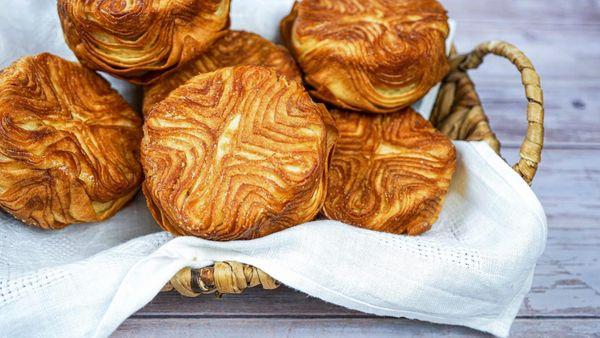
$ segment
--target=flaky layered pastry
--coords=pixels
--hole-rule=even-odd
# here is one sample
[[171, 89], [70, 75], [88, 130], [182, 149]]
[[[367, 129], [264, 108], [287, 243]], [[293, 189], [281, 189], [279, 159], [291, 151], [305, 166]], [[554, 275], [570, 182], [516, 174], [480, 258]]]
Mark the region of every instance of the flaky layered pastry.
[[332, 111], [339, 133], [339, 137], [329, 170], [328, 191], [323, 210], [325, 215], [329, 218], [373, 230], [399, 234], [417, 235], [429, 230], [432, 224], [437, 220], [455, 168], [455, 149], [450, 140], [410, 108], [400, 112], [383, 115], [372, 115], [336, 110]]
[[342, 108], [377, 113], [392, 112], [408, 106], [422, 98], [448, 71], [449, 65], [445, 50], [445, 41], [449, 31], [445, 9], [435, 0], [305, 0], [295, 4], [291, 13], [281, 23], [282, 35], [305, 74], [305, 81], [313, 87], [311, 95]]
[[145, 87], [143, 110], [145, 115], [149, 110], [151, 106], [165, 98], [170, 92], [198, 74], [211, 72], [220, 68], [239, 65], [255, 65], [273, 67], [281, 74], [293, 80], [301, 81], [301, 76], [294, 60], [286, 49], [272, 43], [256, 34], [243, 31], [229, 31], [223, 37], [218, 40], [204, 53], [177, 71], [151, 85]]
[[325, 196], [328, 161], [337, 133], [330, 115], [323, 105], [315, 104], [300, 84], [276, 73], [272, 68], [253, 66], [240, 66], [226, 68], [194, 77], [152, 108], [147, 116], [142, 145], [142, 161], [146, 177], [143, 188], [150, 209], [158, 223], [166, 230], [177, 235], [192, 235], [214, 240], [228, 240], [257, 238], [313, 219], [322, 207]]
[[141, 137], [141, 120], [119, 94], [110, 87], [109, 83], [93, 72], [78, 65], [49, 54], [22, 58], [0, 73], [0, 207], [14, 216], [31, 225], [49, 229], [59, 229], [73, 223], [100, 221], [113, 215], [135, 194], [141, 181], [142, 172], [138, 157]]
[[66, 41], [82, 64], [92, 69], [104, 71], [110, 74], [137, 84], [146, 84], [155, 80], [163, 74], [172, 72], [201, 53], [223, 34], [229, 23], [229, 12], [230, 0], [58, 0], [58, 10]]

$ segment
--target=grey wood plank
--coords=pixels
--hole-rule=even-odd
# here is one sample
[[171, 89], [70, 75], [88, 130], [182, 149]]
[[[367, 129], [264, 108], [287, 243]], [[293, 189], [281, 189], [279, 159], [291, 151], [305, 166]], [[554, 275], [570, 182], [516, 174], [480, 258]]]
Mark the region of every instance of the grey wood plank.
[[[600, 149], [566, 149], [548, 148], [543, 151], [541, 164], [533, 184], [533, 189], [545, 208], [551, 232], [557, 228], [572, 229], [572, 239], [564, 236], [556, 238], [557, 243], [568, 242], [577, 243], [581, 238], [576, 234], [578, 229], [588, 228], [600, 231]], [[503, 150], [503, 155], [511, 165], [517, 160], [518, 149], [512, 148]]]
[[[596, 94], [600, 91], [600, 80], [596, 83], [579, 83], [571, 82], [567, 83], [548, 81], [543, 83], [546, 113], [545, 118], [546, 144], [566, 144], [589, 143], [600, 144], [600, 96]], [[504, 65], [505, 72], [515, 75], [511, 84], [503, 83], [493, 83], [484, 75], [478, 72], [473, 72], [473, 77], [485, 110], [494, 131], [503, 145], [513, 146], [522, 143], [527, 125], [525, 112], [526, 108], [526, 101], [520, 81], [508, 65]]]
[[508, 22], [513, 23], [526, 23], [530, 25], [539, 25], [544, 24], [557, 25], [572, 24], [583, 25], [594, 25], [600, 23], [600, 2], [597, 0], [573, 0], [569, 1], [559, 0], [533, 1], [519, 1], [511, 0], [507, 1], [487, 0], [470, 1], [458, 0], [439, 0], [448, 10], [450, 15], [459, 20], [464, 21], [482, 21], [497, 24]]
[[[220, 319], [208, 318], [178, 319], [174, 318], [150, 319], [133, 318], [128, 320], [114, 333], [112, 337], [181, 337], [217, 337], [222, 338], [233, 337], [353, 337], [396, 337], [401, 336], [424, 337], [434, 336], [439, 337], [486, 337], [487, 335], [467, 328], [396, 319], [379, 318], [329, 319], [296, 319], [276, 318], [260, 319], [238, 318]], [[565, 320], [546, 320], [518, 319], [514, 324], [511, 331], [511, 337], [586, 337], [599, 336], [600, 328], [600, 320], [571, 319]]]
[[[459, 21], [457, 30], [456, 43], [459, 52], [467, 52], [483, 41], [492, 40], [505, 40], [515, 45], [524, 51], [533, 62], [543, 79], [555, 81], [575, 80], [579, 81], [586, 80], [594, 80], [599, 78], [600, 72], [598, 57], [600, 53], [600, 45], [591, 41], [600, 41], [600, 26], [593, 26], [593, 29], [582, 29], [578, 27], [560, 27], [550, 26], [546, 28], [533, 25], [519, 24], [493, 24], [482, 22], [464, 22]], [[504, 69], [486, 63], [481, 68], [485, 74], [494, 75], [502, 79], [509, 79], [514, 73], [506, 73]], [[498, 79], [491, 77], [494, 81]]]
[[[599, 224], [600, 214], [600, 149], [551, 149], [544, 152], [543, 162], [533, 187], [545, 208], [548, 216], [550, 230], [547, 248], [537, 267], [532, 290], [526, 299], [519, 316], [554, 317], [600, 317], [600, 228]], [[209, 295], [193, 299], [183, 297], [175, 293], [163, 293], [135, 315], [139, 317], [163, 315], [176, 316], [252, 316], [259, 317], [282, 316], [299, 316], [322, 317], [340, 316], [359, 317], [363, 314], [332, 305], [287, 288], [282, 288], [273, 291], [247, 290], [243, 295], [231, 295], [218, 300]], [[516, 149], [509, 149], [506, 155], [510, 162], [516, 157]]]

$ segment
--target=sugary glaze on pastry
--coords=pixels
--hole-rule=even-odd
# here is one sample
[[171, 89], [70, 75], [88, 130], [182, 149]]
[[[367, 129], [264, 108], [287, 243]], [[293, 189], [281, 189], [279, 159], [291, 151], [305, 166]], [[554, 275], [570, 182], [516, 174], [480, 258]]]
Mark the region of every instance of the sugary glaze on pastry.
[[429, 230], [432, 224], [437, 220], [455, 168], [455, 149], [450, 140], [410, 108], [400, 112], [383, 115], [373, 115], [337, 110], [332, 111], [339, 133], [339, 137], [329, 170], [328, 191], [323, 210], [326, 217], [372, 230], [401, 234], [417, 235]]
[[31, 225], [49, 229], [59, 229], [73, 223], [100, 221], [113, 215], [135, 194], [142, 179], [142, 170], [139, 161], [139, 145], [141, 138], [141, 120], [119, 94], [110, 87], [109, 83], [93, 72], [78, 65], [49, 54], [42, 54], [23, 58], [0, 72], [0, 207], [14, 216]]
[[449, 33], [446, 10], [435, 0], [305, 0], [295, 4], [291, 13], [281, 23], [282, 36], [304, 72], [306, 82], [313, 87], [311, 95], [342, 108], [377, 113], [392, 112], [409, 106], [424, 96], [447, 73], [449, 66], [445, 50], [445, 41]]
[[92, 69], [104, 71], [110, 74], [137, 84], [148, 84], [164, 74], [175, 70], [201, 53], [223, 34], [229, 23], [229, 14], [230, 0], [58, 0], [58, 10], [66, 41], [82, 64]]
[[177, 235], [192, 235], [214, 240], [250, 239], [260, 237], [313, 219], [322, 207], [325, 195], [328, 160], [337, 135], [331, 116], [323, 105], [315, 104], [300, 84], [279, 74], [272, 68], [253, 66], [236, 66], [222, 69], [194, 77], [152, 108], [147, 116], [142, 145], [142, 161], [146, 177], [143, 188], [150, 209], [158, 223], [166, 230]]
[[267, 66], [275, 68], [279, 73], [291, 79], [301, 82], [301, 75], [294, 60], [286, 49], [271, 42], [256, 34], [243, 31], [228, 31], [223, 37], [218, 40], [204, 53], [177, 71], [151, 85], [145, 87], [143, 110], [145, 114], [149, 111], [151, 106], [165, 98], [171, 91], [183, 84], [188, 80], [196, 75], [214, 71], [220, 68], [239, 65], [246, 65]]

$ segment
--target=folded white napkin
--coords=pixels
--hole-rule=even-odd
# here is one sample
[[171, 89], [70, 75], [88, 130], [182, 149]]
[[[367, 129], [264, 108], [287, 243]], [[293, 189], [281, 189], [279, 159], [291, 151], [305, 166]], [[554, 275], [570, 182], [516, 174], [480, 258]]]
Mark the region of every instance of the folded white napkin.
[[[368, 313], [466, 326], [503, 336], [507, 335], [525, 294], [529, 290], [534, 267], [544, 248], [547, 224], [542, 207], [529, 187], [486, 144], [457, 142], [458, 167], [440, 219], [428, 233], [419, 237], [398, 236], [368, 231], [331, 221], [311, 222], [255, 241], [219, 243], [184, 237], [175, 239], [160, 230], [148, 214], [142, 195], [111, 219], [100, 224], [75, 225], [64, 230], [51, 232], [28, 227], [0, 212], [0, 335], [12, 337], [44, 336], [49, 337], [107, 336], [129, 316], [153, 298], [164, 284], [183, 266], [203, 267], [219, 260], [233, 260], [257, 266], [288, 286], [333, 303]], [[25, 0], [3, 0], [11, 3], [0, 10], [0, 68], [22, 56], [47, 51], [74, 60], [73, 55], [64, 44], [53, 1]], [[272, 39], [275, 35], [277, 22], [290, 8], [291, 0], [254, 0], [262, 2], [260, 15], [256, 15], [251, 1], [235, 1], [232, 13], [233, 27], [250, 29]], [[131, 101], [135, 101], [135, 88], [112, 78], [112, 83]], [[369, 273], [351, 281], [347, 277], [360, 267], [368, 267]]]

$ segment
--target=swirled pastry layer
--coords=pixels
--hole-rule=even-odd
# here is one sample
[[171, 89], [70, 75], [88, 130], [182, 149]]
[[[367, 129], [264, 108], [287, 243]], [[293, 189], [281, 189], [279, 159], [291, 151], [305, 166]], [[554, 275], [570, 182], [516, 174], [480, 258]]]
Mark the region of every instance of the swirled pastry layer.
[[313, 87], [311, 95], [342, 108], [378, 113], [392, 112], [408, 106], [422, 98], [448, 71], [449, 65], [445, 50], [445, 41], [449, 31], [445, 9], [435, 0], [306, 0], [296, 3], [290, 15], [281, 22], [282, 35], [305, 74], [305, 81]]
[[183, 84], [188, 80], [198, 74], [211, 72], [220, 68], [239, 65], [252, 65], [273, 67], [281, 74], [291, 79], [301, 82], [301, 76], [294, 60], [286, 49], [263, 38], [256, 34], [243, 31], [229, 31], [223, 37], [218, 40], [205, 52], [179, 70], [151, 85], [145, 87], [143, 110], [145, 114], [149, 111], [150, 107], [163, 99], [173, 90]]
[[152, 108], [147, 116], [142, 145], [142, 161], [146, 177], [143, 187], [149, 207], [158, 223], [166, 230], [178, 235], [192, 235], [214, 240], [250, 239], [263, 236], [313, 219], [322, 207], [325, 196], [328, 161], [337, 133], [330, 115], [323, 105], [315, 104], [300, 84], [276, 73], [272, 68], [253, 66], [236, 66], [222, 69], [194, 77]]
[[372, 115], [336, 110], [332, 111], [339, 133], [339, 137], [329, 170], [328, 192], [323, 211], [328, 218], [337, 220], [373, 230], [400, 234], [405, 233], [416, 235], [427, 231], [437, 219], [455, 169], [455, 148], [448, 138], [433, 128], [431, 124], [408, 107], [404, 111], [383, 115]]
[[164, 74], [175, 70], [201, 53], [223, 34], [225, 29], [229, 24], [229, 12], [230, 0], [58, 0], [58, 11], [66, 41], [82, 64], [92, 69], [104, 71], [112, 75], [137, 84], [148, 84]]
[[49, 54], [22, 58], [0, 73], [0, 207], [28, 224], [50, 229], [62, 228], [72, 223], [100, 221], [113, 215], [135, 194], [141, 181], [142, 173], [139, 157], [139, 145], [141, 138], [141, 120], [119, 94], [110, 87], [109, 83], [93, 72], [78, 65]]

